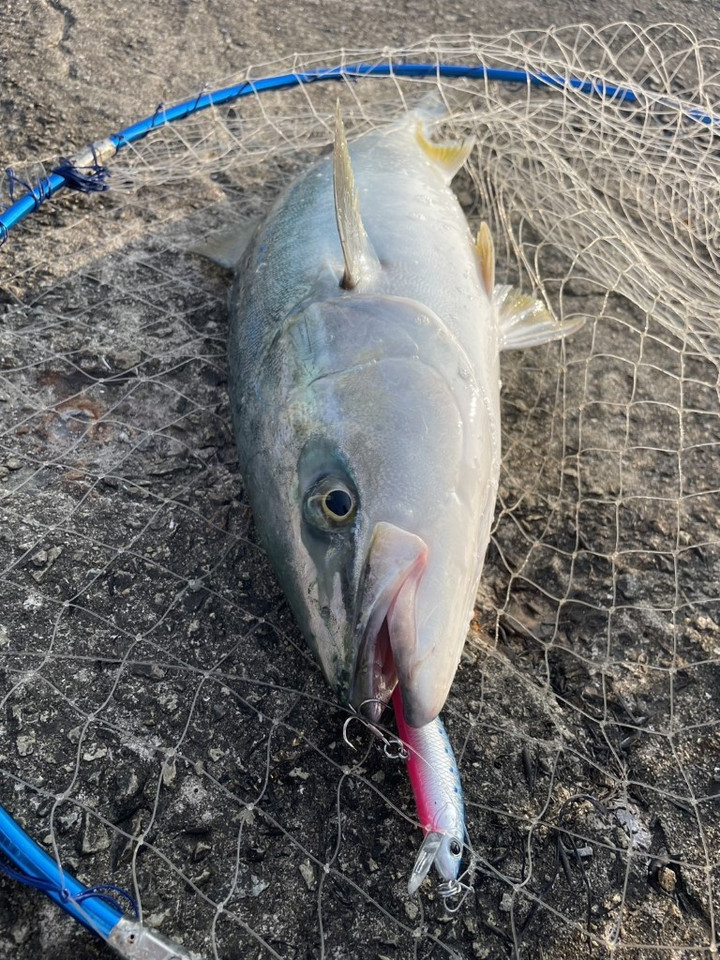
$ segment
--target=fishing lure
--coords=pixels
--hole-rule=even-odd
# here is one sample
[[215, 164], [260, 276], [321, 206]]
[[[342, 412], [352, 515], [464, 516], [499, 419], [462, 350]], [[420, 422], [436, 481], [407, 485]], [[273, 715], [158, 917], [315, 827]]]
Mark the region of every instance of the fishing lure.
[[460, 893], [463, 884], [458, 880], [464, 844], [464, 807], [461, 782], [457, 765], [446, 731], [439, 717], [430, 723], [416, 729], [406, 723], [399, 685], [395, 690], [392, 698], [399, 735], [407, 751], [407, 766], [418, 813], [425, 836], [417, 856], [408, 884], [408, 893], [413, 896], [433, 865], [441, 881], [439, 892], [446, 899]]

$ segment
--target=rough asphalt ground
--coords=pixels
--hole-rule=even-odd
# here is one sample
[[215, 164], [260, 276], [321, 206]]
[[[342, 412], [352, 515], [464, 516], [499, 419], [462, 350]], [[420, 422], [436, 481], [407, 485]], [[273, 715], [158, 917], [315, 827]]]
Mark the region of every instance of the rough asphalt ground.
[[[616, 896], [627, 904], [625, 939], [629, 943], [702, 942], [708, 927], [701, 871], [673, 870], [671, 854], [702, 863], [697, 831], [684, 811], [644, 790], [670, 762], [650, 739], [636, 734], [633, 773], [639, 789], [621, 806], [574, 808], [568, 797], [607, 791], [624, 738], [603, 739], [603, 709], [611, 705], [614, 718], [667, 708], [639, 649], [633, 682], [618, 674], [615, 689], [600, 696], [594, 676], [559, 647], [548, 650], [519, 630], [503, 637], [503, 661], [470, 648], [456, 685], [447, 726], [461, 753], [473, 821], [473, 842], [491, 868], [478, 883], [476, 903], [448, 925], [437, 903], [403, 903], [402, 890], [417, 837], [390, 808], [393, 802], [411, 815], [403, 775], [371, 748], [357, 776], [347, 776], [348, 751], [339, 738], [342, 717], [299, 643], [287, 610], [256, 546], [236, 470], [224, 396], [223, 344], [225, 276], [188, 260], [189, 279], [182, 289], [161, 282], [167, 251], [122, 276], [144, 307], [116, 295], [112, 267], [82, 272], [27, 309], [40, 334], [15, 365], [29, 364], [24, 386], [41, 413], [0, 466], [3, 477], [23, 481], [0, 534], [3, 557], [28, 557], [3, 584], [0, 648], [25, 649], [25, 660], [7, 658], [8, 669], [44, 668], [47, 637], [52, 636], [52, 684], [30, 681], [5, 702], [0, 720], [0, 798], [43, 840], [50, 822], [65, 857], [90, 884], [115, 875], [127, 887], [138, 877], [149, 921], [199, 947], [223, 898], [247, 927], [218, 918], [216, 936], [221, 957], [267, 956], [254, 935], [259, 934], [282, 957], [349, 957], [510, 956], [514, 936], [523, 957], [602, 957], [605, 949], [585, 943], [578, 930], [587, 926], [611, 940]], [[695, 2], [446, 4], [439, 13], [430, 3], [201, 3], [7, 2], [0, 41], [0, 167], [66, 154], [240, 68], [301, 51], [406, 44], [437, 32], [490, 33], [584, 21], [600, 26], [618, 19], [686, 21], [700, 37], [720, 34], [718, 8]], [[0, 878], [0, 958], [109, 957], [109, 952], [37, 895]], [[703, 732], [709, 696], [718, 702], [717, 675], [693, 671], [672, 710], [701, 732], [674, 748], [706, 755], [707, 765], [681, 765], [704, 783], [718, 744]], [[518, 363], [504, 377], [509, 395], [526, 399], [505, 409], [505, 430], [536, 428], [542, 442], [544, 396], [528, 418], [536, 369]], [[90, 436], [75, 463], [40, 483], [27, 465], [65, 455]], [[598, 837], [593, 867], [583, 874], [564, 852], [573, 837]], [[621, 584], [629, 599], [641, 601], [664, 572], [627, 570]], [[540, 595], [529, 597], [516, 617], [542, 638], [545, 611]], [[87, 378], [110, 372], [116, 383], [78, 408], [73, 399]], [[338, 870], [364, 890], [391, 912], [389, 919], [318, 865], [333, 858]], [[670, 644], [661, 622], [628, 620], [628, 636], [647, 634]], [[600, 853], [626, 843], [628, 822], [639, 837], [636, 861]], [[713, 596], [716, 570], [710, 558], [688, 589]], [[517, 515], [525, 532], [543, 523], [537, 504], [527, 499]], [[547, 670], [556, 702], [551, 707], [527, 678]], [[521, 443], [513, 453], [517, 472], [544, 470]], [[698, 654], [712, 650], [711, 622], [693, 623]], [[184, 365], [168, 393], [161, 379], [179, 356], [204, 358]], [[584, 632], [588, 661], [593, 660], [593, 625], [584, 618], [563, 628]], [[528, 850], [535, 858], [531, 898], [520, 894]], [[563, 835], [544, 827], [545, 800], [551, 797]], [[75, 616], [59, 616], [53, 601], [81, 596]], [[483, 590], [496, 601], [503, 581], [490, 568]], [[48, 261], [57, 253], [50, 233], [33, 233]], [[625, 350], [620, 331], [607, 327], [608, 353]], [[67, 326], [43, 327], [43, 309], [67, 318]], [[581, 734], [565, 725], [579, 710], [587, 720]], [[666, 781], [667, 796], [686, 795], [689, 785]], [[128, 839], [144, 831], [149, 846], [138, 854]], [[73, 356], [73, 364], [44, 362], [33, 372], [36, 358]], [[17, 272], [19, 242], [2, 257]], [[164, 871], [155, 850], [168, 855], [179, 870]], [[552, 566], [535, 574], [552, 591]], [[42, 787], [44, 795], [20, 787], [12, 776]], [[52, 805], [66, 789], [77, 803]], [[72, 504], [72, 527], [61, 523], [66, 504]], [[637, 959], [668, 955], [646, 948]], [[142, 368], [137, 385], [123, 372]], [[246, 809], [258, 797], [263, 816]], [[533, 907], [544, 898], [556, 914]], [[662, 527], [661, 515], [638, 519]], [[84, 780], [73, 779], [79, 758]], [[539, 822], [531, 842], [526, 825]], [[179, 330], [166, 317], [183, 316]]]

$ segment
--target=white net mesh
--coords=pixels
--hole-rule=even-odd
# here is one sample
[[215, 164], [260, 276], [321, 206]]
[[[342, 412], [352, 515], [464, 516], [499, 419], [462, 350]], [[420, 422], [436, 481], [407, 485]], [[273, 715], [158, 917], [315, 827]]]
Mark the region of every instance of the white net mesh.
[[[0, 332], [0, 801], [89, 885], [111, 880], [135, 893], [146, 921], [208, 957], [696, 957], [716, 955], [720, 880], [720, 390], [717, 292], [720, 172], [717, 130], [687, 112], [720, 115], [719, 49], [672, 25], [643, 29], [620, 25], [600, 32], [582, 28], [484, 38], [439, 37], [405, 50], [335, 52], [252, 68], [249, 77], [342, 62], [439, 59], [606, 80], [646, 91], [638, 104], [479, 82], [369, 80], [272, 94], [195, 117], [155, 135], [117, 158], [110, 196], [61, 200], [18, 231], [2, 253], [6, 290]], [[444, 715], [463, 775], [475, 869], [472, 894], [449, 923], [431, 889], [409, 902], [403, 892], [420, 837], [405, 772], [358, 729], [355, 755], [342, 740], [343, 717], [301, 640], [255, 540], [230, 433], [224, 352], [227, 276], [187, 252], [188, 242], [230, 222], [261, 215], [283, 184], [331, 141], [333, 103], [339, 94], [350, 135], [382, 124], [435, 88], [451, 104], [450, 131], [473, 130], [479, 146], [456, 189], [471, 221], [491, 220], [500, 257], [499, 279], [541, 290], [559, 315], [589, 318], [569, 342], [503, 357], [503, 468], [495, 527], [469, 643]], [[7, 883], [0, 956], [66, 958], [89, 949], [84, 931]]]

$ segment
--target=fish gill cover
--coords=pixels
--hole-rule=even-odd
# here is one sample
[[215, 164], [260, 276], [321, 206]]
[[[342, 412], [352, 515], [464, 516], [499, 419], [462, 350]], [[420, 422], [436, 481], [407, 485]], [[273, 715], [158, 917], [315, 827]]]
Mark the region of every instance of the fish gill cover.
[[[347, 51], [249, 69], [230, 81], [342, 62], [453, 61], [608, 80], [644, 92], [638, 101], [458, 80], [374, 79], [273, 93], [209, 112], [153, 134], [115, 159], [108, 193], [46, 205], [3, 248], [4, 297], [0, 333], [0, 802], [88, 885], [111, 881], [133, 892], [145, 922], [206, 956], [491, 957], [701, 957], [717, 951], [720, 872], [720, 411], [717, 294], [720, 181], [717, 131], [692, 113], [719, 114], [718, 47], [672, 25], [640, 28], [624, 24], [598, 31], [580, 27], [486, 38], [437, 37], [407, 49]], [[331, 144], [335, 97], [340, 96], [350, 138], [398, 116], [432, 90], [451, 108], [436, 126], [439, 137], [476, 136], [477, 147], [455, 188], [473, 226], [489, 219], [499, 256], [498, 279], [542, 294], [560, 318], [588, 317], [571, 341], [502, 357], [503, 464], [495, 522], [470, 638], [443, 716], [462, 772], [474, 869], [471, 895], [450, 923], [431, 887], [408, 901], [405, 891], [418, 837], [406, 771], [355, 729], [356, 755], [342, 739], [343, 712], [326, 687], [257, 545], [231, 438], [225, 359], [227, 276], [188, 251], [216, 230], [262, 216], [284, 185]], [[66, 958], [88, 949], [85, 932], [26, 895], [3, 905], [0, 956]], [[57, 164], [13, 168], [28, 182]]]

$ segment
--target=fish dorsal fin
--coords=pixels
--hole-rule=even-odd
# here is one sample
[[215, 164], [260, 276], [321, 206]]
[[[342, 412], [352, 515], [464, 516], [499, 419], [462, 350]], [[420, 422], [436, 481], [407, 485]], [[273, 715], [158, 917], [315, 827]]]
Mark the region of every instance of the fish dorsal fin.
[[443, 171], [448, 184], [466, 162], [475, 146], [475, 138], [471, 137], [461, 142], [435, 142], [428, 139], [425, 134], [423, 123], [418, 123], [416, 130], [416, 140], [427, 156]]
[[543, 302], [533, 298], [507, 285], [501, 285], [495, 288], [493, 297], [498, 313], [501, 350], [517, 349], [534, 346], [564, 337], [578, 330], [585, 323], [582, 317], [562, 322], [552, 315]]
[[475, 249], [482, 282], [488, 296], [492, 299], [495, 285], [495, 257], [493, 239], [487, 223], [483, 221], [478, 232], [475, 244]]
[[345, 267], [341, 285], [344, 289], [354, 289], [362, 282], [366, 282], [374, 277], [380, 266], [362, 222], [359, 206], [359, 199], [351, 164], [350, 155], [338, 100], [336, 107], [333, 164], [333, 181], [336, 221], [342, 249]]

